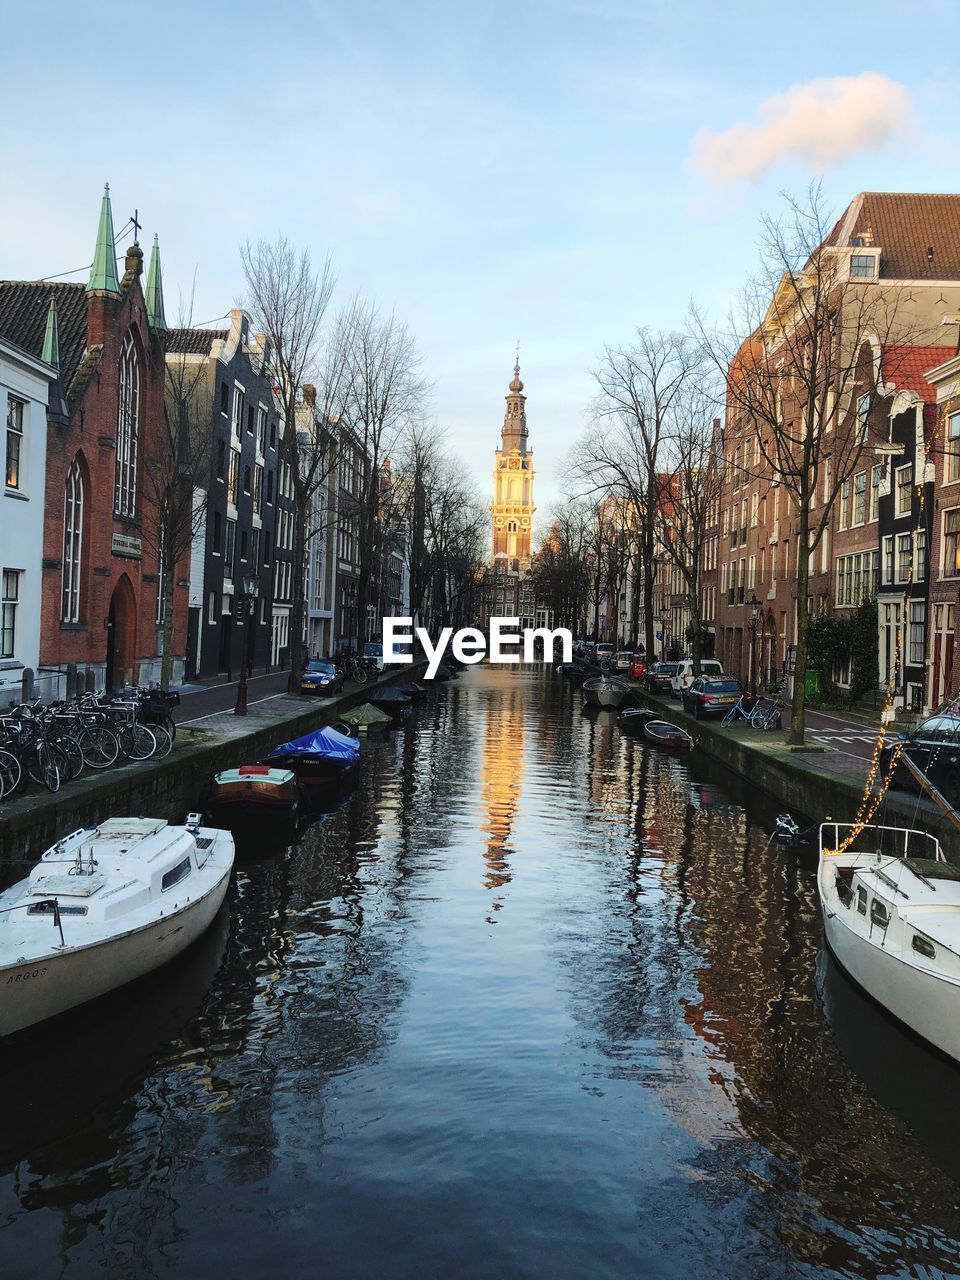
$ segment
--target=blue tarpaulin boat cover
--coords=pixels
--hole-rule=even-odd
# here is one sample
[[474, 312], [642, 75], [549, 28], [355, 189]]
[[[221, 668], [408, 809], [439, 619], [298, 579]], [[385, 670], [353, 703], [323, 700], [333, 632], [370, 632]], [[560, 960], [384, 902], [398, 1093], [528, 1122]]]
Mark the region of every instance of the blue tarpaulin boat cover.
[[354, 763], [359, 757], [359, 745], [356, 740], [328, 726], [321, 728], [301, 737], [278, 745], [270, 754], [268, 758], [293, 755], [312, 756], [341, 761], [345, 763]]

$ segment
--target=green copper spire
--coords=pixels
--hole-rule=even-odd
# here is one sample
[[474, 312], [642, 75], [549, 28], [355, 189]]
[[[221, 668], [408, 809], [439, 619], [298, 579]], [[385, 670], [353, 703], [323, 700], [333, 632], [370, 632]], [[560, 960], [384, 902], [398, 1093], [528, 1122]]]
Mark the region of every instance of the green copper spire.
[[107, 183], [103, 194], [95, 253], [87, 288], [87, 293], [102, 293], [120, 296], [120, 291], [117, 275], [112, 214], [109, 193], [109, 184]]
[[162, 277], [158, 239], [155, 235], [150, 258], [147, 281], [146, 296], [147, 317], [150, 328], [160, 331], [165, 331], [167, 327], [165, 320], [162, 283]]
[[41, 358], [44, 362], [59, 369], [60, 360], [58, 322], [55, 299], [52, 293], [51, 294]]

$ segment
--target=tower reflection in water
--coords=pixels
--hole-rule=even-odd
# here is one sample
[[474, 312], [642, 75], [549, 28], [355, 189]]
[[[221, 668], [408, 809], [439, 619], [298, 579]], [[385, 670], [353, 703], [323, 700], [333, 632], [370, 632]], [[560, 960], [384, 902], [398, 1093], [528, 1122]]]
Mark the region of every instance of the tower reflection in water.
[[484, 837], [484, 861], [487, 867], [481, 882], [494, 894], [487, 920], [495, 924], [495, 916], [504, 906], [504, 895], [498, 892], [511, 882], [510, 858], [515, 852], [511, 839], [521, 797], [524, 753], [524, 688], [516, 686], [502, 689], [485, 703], [480, 784], [481, 831]]

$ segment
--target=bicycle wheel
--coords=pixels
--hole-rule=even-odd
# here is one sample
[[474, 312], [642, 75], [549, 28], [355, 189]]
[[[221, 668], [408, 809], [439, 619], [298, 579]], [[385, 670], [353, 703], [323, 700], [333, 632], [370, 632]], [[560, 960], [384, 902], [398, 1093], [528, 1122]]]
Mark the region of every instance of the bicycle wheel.
[[153, 735], [156, 741], [156, 758], [162, 758], [169, 754], [172, 749], [173, 743], [172, 738], [165, 725], [157, 723], [149, 725], [150, 731]]
[[58, 740], [47, 741], [47, 746], [51, 760], [58, 770], [61, 785], [70, 782], [74, 777], [72, 760]]
[[176, 725], [171, 715], [167, 714], [161, 713], [150, 724], [151, 730], [155, 730], [158, 726], [164, 729], [171, 739], [171, 743], [176, 739]]
[[157, 740], [151, 731], [145, 725], [138, 723], [126, 724], [122, 727], [118, 736], [121, 751], [126, 757], [138, 761], [146, 760], [155, 753], [157, 746]]
[[0, 749], [0, 780], [2, 780], [2, 796], [8, 799], [20, 788], [22, 774], [21, 763], [17, 756], [13, 753], [4, 749]]
[[59, 790], [62, 778], [49, 743], [38, 741], [28, 757], [28, 771], [32, 779], [54, 793]]
[[55, 739], [54, 744], [62, 753], [67, 764], [69, 772], [62, 780], [70, 782], [81, 775], [84, 764], [84, 760], [82, 751], [77, 740], [71, 735], [63, 733]]
[[119, 745], [116, 735], [104, 725], [89, 725], [84, 727], [79, 736], [79, 743], [85, 763], [90, 767], [96, 769], [107, 768], [117, 760], [119, 753]]
[[358, 666], [354, 672], [354, 679], [361, 685], [366, 683], [368, 677], [367, 672], [364, 668]]

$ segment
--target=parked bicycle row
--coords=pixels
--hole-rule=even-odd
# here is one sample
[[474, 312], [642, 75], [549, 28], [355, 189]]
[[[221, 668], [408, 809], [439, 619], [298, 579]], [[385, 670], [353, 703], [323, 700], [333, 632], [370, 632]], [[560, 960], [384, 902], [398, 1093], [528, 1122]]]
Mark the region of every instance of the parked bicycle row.
[[177, 733], [170, 709], [179, 703], [179, 694], [130, 686], [108, 698], [104, 693], [80, 695], [72, 701], [45, 705], [39, 700], [22, 704], [0, 718], [0, 803], [22, 793], [32, 784], [54, 792], [89, 769], [98, 771], [128, 760], [141, 761], [170, 754]]

